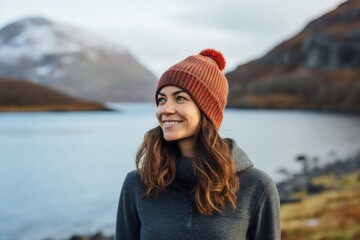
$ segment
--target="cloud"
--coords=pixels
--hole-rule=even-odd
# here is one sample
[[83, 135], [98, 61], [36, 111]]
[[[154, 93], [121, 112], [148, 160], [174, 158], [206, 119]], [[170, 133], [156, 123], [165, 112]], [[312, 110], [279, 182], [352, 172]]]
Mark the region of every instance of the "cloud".
[[298, 0], [287, 1], [281, 0], [248, 1], [238, 0], [209, 1], [201, 0], [193, 1], [189, 0], [179, 0], [164, 4], [161, 12], [156, 12], [154, 19], [149, 15], [148, 20], [137, 25], [132, 25], [137, 29], [125, 28], [118, 31], [124, 44], [130, 48], [140, 60], [158, 76], [169, 67], [189, 55], [197, 53], [205, 47], [213, 47], [222, 51], [227, 59], [228, 65], [224, 72], [230, 71], [241, 64], [263, 55], [273, 47], [302, 29], [307, 22], [338, 6], [339, 0], [328, 0], [325, 8], [323, 0], [314, 0], [310, 1]]
[[274, 0], [254, 1], [236, 0], [208, 1], [200, 0], [196, 1], [182, 0], [183, 4], [187, 7], [187, 11], [174, 16], [172, 20], [177, 24], [190, 25], [192, 26], [197, 25], [203, 28], [216, 28], [231, 31], [237, 31], [260, 34], [272, 34], [283, 33], [287, 31], [299, 31], [308, 22], [334, 8], [342, 1], [336, 0], [328, 0], [325, 5], [323, 0], [314, 0], [310, 1], [302, 0]]
[[176, 26], [168, 25], [163, 26], [154, 26], [150, 28], [138, 26], [137, 28], [107, 29], [104, 28], [99, 30], [103, 35], [119, 44], [129, 48], [132, 53], [148, 68], [154, 72], [159, 77], [167, 68], [188, 56], [196, 54], [205, 48], [215, 48], [222, 51], [228, 62], [226, 71], [230, 70], [236, 67], [240, 62], [248, 60], [256, 54], [261, 55], [263, 47], [257, 35], [250, 35], [245, 32], [233, 32], [218, 28], [203, 28], [194, 25], [185, 28], [180, 25]]

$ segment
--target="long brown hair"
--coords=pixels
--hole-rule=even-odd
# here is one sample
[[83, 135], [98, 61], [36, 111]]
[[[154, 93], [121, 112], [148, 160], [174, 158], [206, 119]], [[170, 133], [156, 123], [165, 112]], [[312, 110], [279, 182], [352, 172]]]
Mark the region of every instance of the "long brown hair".
[[[211, 215], [214, 211], [222, 213], [227, 203], [235, 210], [237, 203], [237, 194], [240, 184], [236, 172], [235, 164], [232, 158], [231, 147], [231, 142], [220, 137], [215, 127], [207, 118], [202, 115], [199, 126], [195, 135], [194, 156], [191, 160], [195, 173], [198, 178], [198, 182], [193, 189], [195, 196], [195, 202], [200, 213], [206, 215]], [[177, 145], [176, 141], [169, 142], [164, 139], [162, 130], [159, 126], [150, 130], [145, 134], [143, 143], [140, 146], [136, 155], [136, 165], [143, 181], [147, 187], [145, 192], [145, 196], [155, 196], [166, 189], [175, 179], [176, 167], [176, 162], [177, 158], [181, 157], [181, 153]]]

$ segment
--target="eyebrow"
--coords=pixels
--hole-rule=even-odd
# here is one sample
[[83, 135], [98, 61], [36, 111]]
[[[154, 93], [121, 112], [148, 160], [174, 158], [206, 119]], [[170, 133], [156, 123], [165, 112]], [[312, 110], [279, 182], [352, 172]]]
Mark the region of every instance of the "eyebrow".
[[[183, 90], [178, 90], [180, 91], [175, 91], [175, 92], [170, 95], [174, 95], [173, 96], [180, 94], [181, 93], [187, 93]], [[165, 96], [167, 95], [161, 92], [159, 92], [158, 95]]]

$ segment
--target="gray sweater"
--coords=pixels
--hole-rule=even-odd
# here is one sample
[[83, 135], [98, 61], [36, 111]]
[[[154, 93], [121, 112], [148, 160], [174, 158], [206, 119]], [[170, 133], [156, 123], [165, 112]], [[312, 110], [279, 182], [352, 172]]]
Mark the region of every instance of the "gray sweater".
[[117, 240], [131, 240], [135, 239], [150, 240], [185, 240], [189, 239], [210, 240], [223, 240], [262, 239], [267, 240], [280, 239], [280, 229], [279, 198], [275, 184], [267, 174], [255, 168], [244, 152], [233, 143], [233, 155], [236, 162], [238, 176], [240, 180], [240, 189], [238, 195], [238, 204], [235, 210], [229, 207], [222, 214], [214, 213], [210, 216], [201, 215], [197, 210], [193, 195], [188, 193], [196, 180], [191, 165], [186, 158], [179, 159], [175, 180], [169, 188], [157, 197], [144, 197], [145, 186], [137, 172], [133, 171], [127, 174], [121, 191], [118, 208], [115, 238]]

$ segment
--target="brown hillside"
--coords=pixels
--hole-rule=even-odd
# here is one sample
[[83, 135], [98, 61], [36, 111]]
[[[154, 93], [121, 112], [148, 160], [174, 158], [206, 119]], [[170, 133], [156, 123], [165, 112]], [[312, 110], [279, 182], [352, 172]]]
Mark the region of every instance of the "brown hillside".
[[275, 47], [263, 57], [240, 66], [234, 71], [227, 74], [230, 86], [229, 101], [228, 106], [233, 107], [268, 108], [322, 109], [354, 111], [360, 111], [360, 0], [348, 0], [340, 5], [334, 10], [311, 22], [299, 33]]
[[6, 78], [2, 78], [0, 81], [0, 111], [70, 111], [93, 110], [106, 110], [106, 108], [100, 104], [76, 99], [52, 89], [22, 80]]

